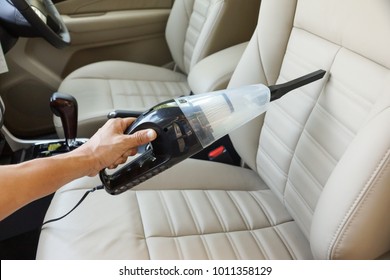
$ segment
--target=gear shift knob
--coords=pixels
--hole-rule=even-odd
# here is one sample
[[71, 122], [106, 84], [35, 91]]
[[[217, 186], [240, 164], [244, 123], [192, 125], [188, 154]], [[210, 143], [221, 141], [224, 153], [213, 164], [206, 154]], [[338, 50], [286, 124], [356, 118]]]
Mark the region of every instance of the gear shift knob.
[[63, 93], [55, 92], [52, 96], [50, 100], [50, 107], [53, 113], [60, 118], [63, 126], [66, 143], [69, 148], [76, 146], [77, 127], [78, 111], [78, 107], [76, 99], [72, 96], [68, 94]]

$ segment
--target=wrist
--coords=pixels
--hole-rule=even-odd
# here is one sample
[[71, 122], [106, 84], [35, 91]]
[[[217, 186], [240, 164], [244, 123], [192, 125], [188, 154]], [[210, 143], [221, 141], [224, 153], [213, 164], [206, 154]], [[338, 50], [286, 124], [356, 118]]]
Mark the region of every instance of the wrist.
[[95, 157], [93, 152], [88, 149], [84, 149], [82, 146], [64, 155], [65, 160], [67, 161], [71, 169], [70, 172], [75, 174], [75, 179], [80, 177], [89, 176], [93, 176], [97, 174], [99, 169], [97, 160]]

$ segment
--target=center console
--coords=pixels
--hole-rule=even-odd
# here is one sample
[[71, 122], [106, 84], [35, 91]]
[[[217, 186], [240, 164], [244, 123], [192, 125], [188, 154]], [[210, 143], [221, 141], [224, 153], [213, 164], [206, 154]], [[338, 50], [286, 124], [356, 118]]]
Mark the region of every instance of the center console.
[[[1, 127], [1, 131], [7, 143], [12, 151], [12, 159], [10, 163], [18, 163], [37, 158], [46, 157], [68, 152], [76, 148], [85, 143], [86, 139], [77, 139], [77, 118], [78, 114], [77, 107], [77, 102], [73, 96], [61, 93], [54, 93], [51, 98], [50, 103], [50, 107], [53, 113], [61, 118], [63, 124], [65, 139], [32, 140], [25, 140], [16, 138], [8, 131], [6, 127]], [[5, 110], [4, 105], [0, 97], [0, 124], [2, 124], [3, 117]]]

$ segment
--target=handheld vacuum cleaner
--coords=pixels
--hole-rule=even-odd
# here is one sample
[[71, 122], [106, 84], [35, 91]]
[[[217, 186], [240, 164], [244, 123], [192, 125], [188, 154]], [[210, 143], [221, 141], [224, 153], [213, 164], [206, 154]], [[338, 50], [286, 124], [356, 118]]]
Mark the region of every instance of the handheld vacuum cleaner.
[[323, 69], [283, 84], [268, 87], [261, 84], [246, 86], [196, 95], [181, 97], [158, 104], [142, 114], [136, 120], [124, 133], [131, 134], [137, 131], [150, 128], [155, 130], [158, 137], [147, 146], [144, 153], [112, 174], [108, 174], [104, 169], [100, 173], [100, 178], [107, 192], [114, 195], [124, 192], [143, 182], [202, 150], [214, 142], [266, 111], [268, 104], [292, 90], [322, 78], [325, 73]]

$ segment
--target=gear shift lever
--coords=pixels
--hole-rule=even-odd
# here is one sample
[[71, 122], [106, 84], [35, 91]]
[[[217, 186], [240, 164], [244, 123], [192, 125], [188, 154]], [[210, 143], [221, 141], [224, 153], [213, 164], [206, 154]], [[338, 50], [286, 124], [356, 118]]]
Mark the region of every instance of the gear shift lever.
[[56, 116], [60, 117], [63, 126], [66, 143], [69, 148], [74, 148], [76, 145], [77, 127], [78, 111], [78, 107], [76, 99], [72, 96], [68, 94], [63, 93], [55, 92], [52, 96], [50, 100], [50, 107], [52, 111]]

